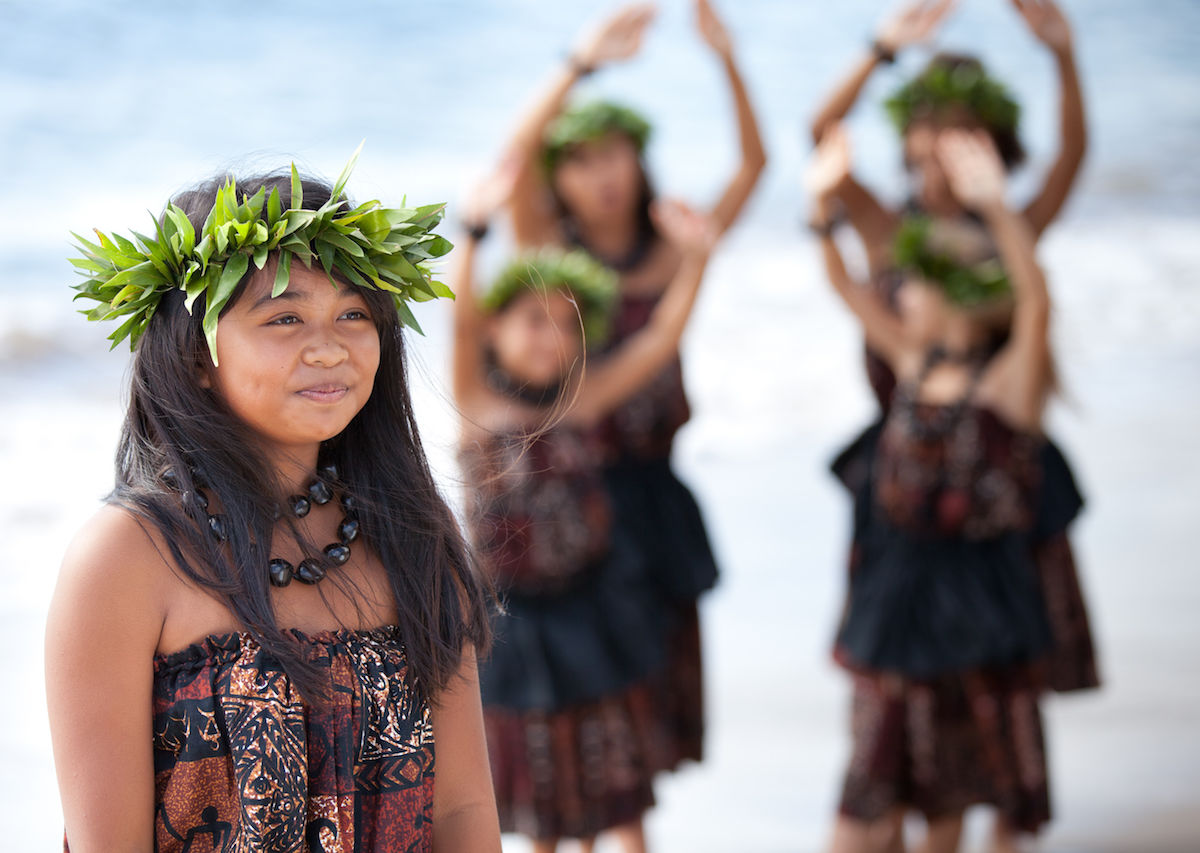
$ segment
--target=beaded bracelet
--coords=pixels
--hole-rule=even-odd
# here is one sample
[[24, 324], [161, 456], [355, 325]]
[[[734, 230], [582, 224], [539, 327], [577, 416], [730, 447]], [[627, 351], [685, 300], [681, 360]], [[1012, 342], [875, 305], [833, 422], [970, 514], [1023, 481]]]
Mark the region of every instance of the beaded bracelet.
[[595, 66], [584, 62], [577, 57], [574, 53], [569, 53], [566, 60], [569, 68], [578, 78], [585, 78], [593, 74], [596, 70]]
[[462, 227], [466, 234], [475, 242], [480, 242], [485, 239], [489, 232], [489, 224], [487, 221], [477, 222], [471, 222], [463, 221]]
[[871, 41], [871, 51], [877, 61], [887, 64], [893, 64], [896, 59], [895, 51], [886, 47], [883, 43], [878, 40]]

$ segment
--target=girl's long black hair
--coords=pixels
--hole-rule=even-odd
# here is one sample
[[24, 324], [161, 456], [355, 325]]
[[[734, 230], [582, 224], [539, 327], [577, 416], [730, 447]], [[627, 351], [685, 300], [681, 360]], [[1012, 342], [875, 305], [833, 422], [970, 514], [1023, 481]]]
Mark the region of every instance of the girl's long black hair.
[[[164, 297], [137, 346], [132, 363], [129, 403], [116, 457], [116, 486], [109, 499], [147, 520], [161, 533], [181, 574], [225, 603], [250, 635], [281, 664], [303, 695], [314, 701], [322, 697], [317, 671], [292, 633], [279, 627], [273, 607], [268, 571], [277, 504], [286, 496], [254, 433], [200, 379], [211, 363], [201, 324], [202, 300], [190, 315], [178, 290]], [[435, 484], [418, 433], [409, 391], [404, 338], [390, 294], [362, 289], [380, 337], [380, 360], [371, 397], [342, 433], [322, 445], [319, 464], [336, 466], [340, 485], [356, 501], [363, 543], [374, 551], [387, 571], [413, 684], [432, 701], [455, 674], [467, 642], [484, 652], [489, 642], [487, 590], [475, 572], [458, 525]], [[173, 198], [199, 232], [225, 178], [216, 178]], [[236, 181], [241, 193], [278, 190], [285, 209], [290, 207], [290, 175], [272, 174]], [[226, 517], [228, 542], [218, 542], [208, 530], [206, 514], [195, 496], [200, 487]], [[307, 178], [303, 182], [303, 207], [315, 210], [330, 198], [331, 186]], [[252, 266], [229, 305], [243, 294]], [[335, 568], [323, 583], [340, 582]]]

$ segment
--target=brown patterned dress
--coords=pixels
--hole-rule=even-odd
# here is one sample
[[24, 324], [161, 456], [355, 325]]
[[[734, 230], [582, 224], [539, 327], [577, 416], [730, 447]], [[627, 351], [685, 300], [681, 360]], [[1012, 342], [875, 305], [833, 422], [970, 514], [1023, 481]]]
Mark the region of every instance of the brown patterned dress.
[[320, 705], [306, 703], [278, 664], [246, 633], [216, 636], [154, 661], [153, 720], [156, 787], [155, 818], [156, 850], [173, 853], [387, 853], [431, 850], [435, 754], [430, 705], [413, 686], [396, 628], [365, 631], [338, 631], [308, 635], [292, 632], [324, 676], [328, 699]]
[[653, 804], [652, 778], [664, 761], [657, 751], [663, 741], [651, 686], [663, 664], [666, 640], [643, 563], [629, 541], [611, 526], [612, 511], [594, 438], [564, 425], [544, 430], [523, 430], [491, 435], [463, 447], [459, 457], [468, 487], [467, 520], [482, 566], [497, 583], [505, 608], [495, 619], [493, 651], [479, 666], [488, 747], [502, 830], [536, 838], [587, 837], [636, 819]]
[[[638, 543], [650, 578], [657, 588], [662, 621], [671, 626], [667, 664], [655, 686], [655, 705], [662, 722], [663, 741], [657, 751], [663, 758], [663, 769], [672, 770], [685, 761], [701, 761], [705, 726], [703, 671], [697, 599], [716, 584], [719, 574], [703, 517], [693, 493], [676, 477], [670, 462], [674, 439], [691, 414], [683, 383], [682, 366], [677, 357], [654, 380], [614, 412], [601, 426], [600, 433], [606, 449], [606, 478], [616, 511], [615, 525]], [[621, 294], [608, 347], [616, 346], [646, 325], [660, 297]]]
[[1039, 699], [1052, 671], [1055, 625], [1042, 590], [1036, 500], [1041, 491], [1043, 437], [1011, 428], [985, 408], [968, 404], [959, 409], [915, 403], [901, 390], [874, 442], [868, 471], [841, 470], [860, 492], [848, 601], [834, 654], [854, 674], [853, 747], [840, 807], [844, 815], [867, 821], [880, 819], [896, 808], [913, 807], [932, 819], [957, 814], [972, 803], [992, 804], [1014, 828], [1033, 833], [1050, 818], [1049, 789]]

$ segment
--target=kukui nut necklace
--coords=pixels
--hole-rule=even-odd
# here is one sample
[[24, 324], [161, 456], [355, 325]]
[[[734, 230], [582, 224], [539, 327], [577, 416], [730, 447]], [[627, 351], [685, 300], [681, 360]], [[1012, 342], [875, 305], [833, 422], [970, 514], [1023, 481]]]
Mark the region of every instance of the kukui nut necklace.
[[[360, 524], [356, 516], [353, 496], [343, 493], [337, 498], [344, 514], [337, 528], [338, 541], [327, 545], [322, 550], [323, 558], [306, 557], [296, 566], [281, 558], [270, 558], [268, 565], [270, 583], [277, 587], [287, 586], [294, 579], [306, 584], [316, 584], [326, 576], [327, 569], [344, 565], [351, 557], [351, 545], [359, 536]], [[336, 495], [328, 482], [337, 480], [336, 470], [332, 465], [321, 469], [320, 475], [307, 486], [304, 494], [293, 495], [287, 499], [287, 507], [295, 518], [300, 519], [308, 515], [314, 505], [322, 506], [331, 502]], [[193, 472], [197, 490], [183, 493], [183, 502], [186, 509], [192, 503], [206, 514], [209, 531], [217, 541], [224, 542], [229, 538], [225, 515], [208, 513], [209, 501], [201, 487], [204, 483], [199, 470]], [[172, 484], [175, 480], [172, 473], [163, 478]], [[275, 518], [281, 517], [277, 508]]]

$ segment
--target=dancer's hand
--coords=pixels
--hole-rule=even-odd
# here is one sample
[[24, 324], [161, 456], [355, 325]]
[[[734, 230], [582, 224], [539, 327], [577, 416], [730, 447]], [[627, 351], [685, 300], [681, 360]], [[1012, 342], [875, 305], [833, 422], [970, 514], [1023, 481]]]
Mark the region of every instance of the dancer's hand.
[[732, 54], [732, 42], [727, 29], [714, 10], [709, 0], [695, 0], [696, 20], [697, 26], [704, 41], [722, 58], [729, 58]]
[[967, 208], [986, 213], [1004, 208], [1006, 179], [1002, 161], [989, 135], [983, 130], [946, 129], [940, 132], [936, 144], [936, 152], [953, 194]]
[[954, 7], [956, 0], [918, 0], [907, 4], [891, 17], [883, 22], [876, 35], [876, 41], [882, 48], [894, 54], [904, 48], [928, 39], [936, 28]]
[[500, 162], [494, 170], [479, 181], [464, 201], [462, 220], [469, 227], [486, 227], [498, 210], [507, 205], [512, 198], [522, 165], [519, 157], [509, 156]]
[[1040, 41], [1057, 54], [1066, 54], [1072, 50], [1072, 35], [1070, 26], [1064, 14], [1052, 0], [1012, 0], [1013, 5], [1025, 21], [1032, 34]]
[[703, 258], [708, 256], [715, 245], [718, 235], [718, 231], [710, 216], [697, 211], [678, 200], [660, 200], [653, 203], [651, 210], [651, 218], [659, 234], [684, 255], [695, 258]]
[[623, 7], [583, 38], [573, 54], [576, 61], [589, 68], [598, 68], [610, 62], [624, 60], [636, 54], [640, 48], [645, 31], [657, 12], [654, 3], [635, 3]]
[[808, 192], [818, 201], [823, 201], [834, 195], [850, 175], [850, 161], [851, 155], [849, 139], [844, 127], [839, 123], [833, 123], [825, 132], [815, 150], [804, 175], [804, 185]]

